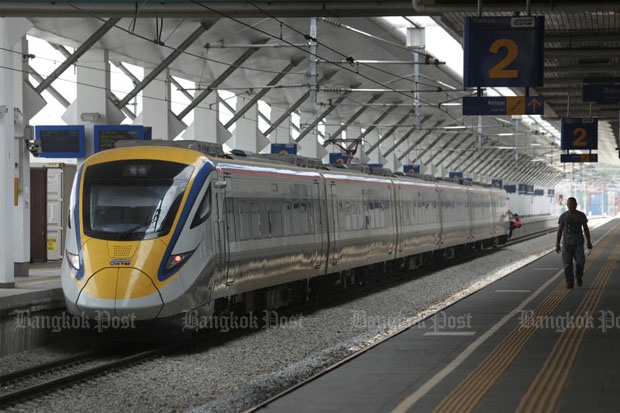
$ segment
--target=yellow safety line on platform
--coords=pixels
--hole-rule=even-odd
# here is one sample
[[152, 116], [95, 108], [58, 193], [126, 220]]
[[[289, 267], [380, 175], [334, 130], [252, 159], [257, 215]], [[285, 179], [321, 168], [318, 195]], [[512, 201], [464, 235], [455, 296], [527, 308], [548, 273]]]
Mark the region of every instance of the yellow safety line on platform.
[[563, 331], [543, 366], [519, 404], [516, 412], [524, 412], [541, 411], [541, 407], [545, 412], [558, 411], [559, 402], [571, 375], [589, 326], [587, 321], [597, 309], [608, 282], [620, 256], [620, 250], [616, 250], [608, 259], [575, 313], [574, 318], [583, 322], [575, 323], [573, 328], [569, 328]]
[[[438, 413], [447, 412], [469, 412], [474, 410], [491, 388], [511, 365], [534, 334], [539, 330], [536, 324], [526, 327], [521, 323], [516, 328], [512, 330], [478, 367], [477, 367], [433, 410]], [[560, 283], [543, 301], [534, 311], [532, 320], [544, 319], [550, 315], [563, 300], [569, 292], [564, 283]], [[605, 246], [596, 249], [597, 254], [588, 261], [587, 268], [596, 259], [601, 252], [611, 241], [611, 236], [603, 242]]]
[[[562, 269], [556, 273], [547, 281], [526, 299], [468, 346], [467, 348], [440, 371], [404, 400], [391, 412], [395, 413], [402, 413], [409, 409], [442, 380], [452, 372], [492, 335], [521, 311], [535, 298], [564, 273]], [[537, 329], [533, 328], [523, 328], [519, 326], [509, 334], [516, 341], [504, 344], [508, 337], [499, 346], [506, 345], [504, 351], [513, 356], [508, 365], [514, 360], [518, 354], [514, 349], [522, 347], [521, 341], [527, 337], [526, 342]], [[558, 285], [535, 311], [541, 312], [557, 306], [557, 302], [561, 301], [568, 293], [564, 283]], [[594, 245], [601, 243], [594, 251], [587, 263], [585, 270], [589, 269], [591, 264], [612, 240], [606, 236], [620, 227], [616, 225], [604, 234]], [[465, 397], [475, 404], [468, 410], [463, 404], [457, 404], [447, 411], [455, 411], [464, 412], [475, 408], [485, 394], [479, 394], [476, 398]], [[483, 367], [487, 360], [505, 366], [506, 360], [500, 360], [504, 357], [500, 355], [492, 356], [495, 351], [477, 368], [461, 385], [466, 384], [475, 372]], [[487, 381], [484, 376], [474, 378], [476, 382]], [[458, 392], [459, 387], [452, 392]], [[445, 398], [443, 403], [449, 402]], [[493, 356], [495, 360], [489, 360]], [[493, 375], [499, 377], [503, 371], [498, 375]], [[461, 399], [460, 403], [466, 402]], [[518, 334], [519, 330], [524, 332]]]

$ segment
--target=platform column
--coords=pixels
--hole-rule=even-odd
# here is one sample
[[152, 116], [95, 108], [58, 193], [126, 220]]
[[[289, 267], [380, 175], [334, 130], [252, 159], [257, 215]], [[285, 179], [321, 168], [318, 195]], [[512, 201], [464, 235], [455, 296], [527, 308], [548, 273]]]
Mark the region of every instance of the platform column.
[[385, 159], [381, 155], [381, 150], [379, 146], [373, 151], [369, 154], [366, 154], [366, 150], [376, 144], [379, 139], [379, 132], [375, 129], [366, 134], [363, 138], [364, 142], [359, 144], [356, 157], [367, 160], [362, 163], [379, 163], [385, 166]]
[[[211, 93], [197, 106], [193, 110], [193, 121], [185, 131], [182, 137], [186, 140], [196, 140], [206, 142], [214, 143], [218, 142], [219, 112], [219, 107], [217, 101], [217, 93]], [[201, 94], [202, 90], [195, 91], [195, 95]]]
[[[323, 159], [323, 163], [329, 163], [329, 154], [334, 153], [341, 153], [343, 152], [341, 148], [342, 144], [342, 133], [335, 135], [335, 134], [340, 128], [340, 119], [333, 118], [325, 119], [326, 125], [326, 140], [329, 140], [331, 143], [324, 147], [328, 153]], [[336, 142], [332, 141], [334, 138]]]
[[0, 104], [0, 191], [2, 195], [0, 203], [0, 288], [11, 288], [15, 286], [14, 281], [15, 274], [14, 261], [14, 241], [13, 234], [17, 229], [14, 223], [15, 185], [15, 167], [16, 161], [14, 145], [15, 129], [15, 108], [22, 110], [16, 104], [16, 88], [21, 88], [22, 83], [21, 70], [21, 40], [31, 26], [28, 20], [20, 18], [0, 18], [0, 96], [2, 100]]
[[21, 40], [21, 54], [14, 54], [14, 67], [22, 67], [22, 72], [15, 72], [16, 79], [14, 85], [14, 102], [15, 108], [22, 108], [14, 111], [14, 151], [16, 162], [15, 176], [17, 180], [17, 202], [14, 208], [14, 230], [13, 235], [15, 276], [28, 276], [30, 260], [30, 217], [31, 213], [30, 204], [30, 153], [27, 147], [26, 141], [34, 138], [32, 128], [27, 133], [26, 128], [29, 123], [29, 114], [36, 110], [31, 99], [26, 98], [26, 82], [28, 78], [28, 59], [21, 58], [28, 55], [28, 42], [25, 36]]
[[[283, 144], [294, 143], [291, 134], [291, 117], [289, 116], [277, 126], [274, 131], [269, 134], [268, 138], [272, 144], [275, 143]], [[274, 122], [287, 112], [288, 112], [287, 108], [272, 105], [270, 115], [270, 121]]]
[[[97, 124], [117, 124], [113, 121], [119, 119], [117, 114], [113, 120], [108, 114], [107, 93], [110, 89], [110, 72], [107, 51], [99, 50], [89, 50], [82, 55], [76, 68], [77, 93], [76, 98], [67, 109], [61, 118], [69, 125], [81, 124], [85, 125], [85, 158], [91, 156], [94, 151], [94, 143], [93, 126]], [[78, 159], [78, 163], [83, 163], [84, 159]]]
[[[300, 146], [298, 149], [298, 154], [304, 156], [317, 159], [323, 159], [327, 154], [327, 150], [321, 146], [321, 145], [318, 141], [318, 126], [305, 135], [301, 140], [297, 142]], [[315, 121], [315, 114], [312, 112], [300, 112], [300, 122], [303, 130], [305, 129], [304, 125], [308, 125]]]
[[161, 73], [146, 86], [142, 93], [142, 113], [134, 120], [133, 124], [152, 127], [152, 139], [172, 140], [182, 132], [188, 126], [176, 118], [171, 110], [171, 97], [170, 82], [168, 81], [169, 71], [167, 70]]
[[[235, 129], [233, 133], [233, 137], [226, 143], [233, 149], [241, 149], [256, 153], [260, 152], [264, 148], [271, 142], [258, 130], [258, 125], [257, 121], [258, 117], [258, 109], [257, 105], [253, 105], [243, 116], [235, 122]], [[239, 110], [245, 107], [248, 102], [239, 96], [237, 99], [236, 110]]]

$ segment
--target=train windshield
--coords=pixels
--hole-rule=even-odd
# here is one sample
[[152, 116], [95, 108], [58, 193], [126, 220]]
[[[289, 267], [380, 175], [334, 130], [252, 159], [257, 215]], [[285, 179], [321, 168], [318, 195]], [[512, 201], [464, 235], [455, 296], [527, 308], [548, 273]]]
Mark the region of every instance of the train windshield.
[[115, 240], [136, 240], [153, 238], [165, 235], [169, 232], [193, 171], [193, 167], [175, 162], [152, 160], [124, 160], [89, 166], [86, 170], [84, 181], [83, 202], [84, 232], [89, 236], [102, 239]]

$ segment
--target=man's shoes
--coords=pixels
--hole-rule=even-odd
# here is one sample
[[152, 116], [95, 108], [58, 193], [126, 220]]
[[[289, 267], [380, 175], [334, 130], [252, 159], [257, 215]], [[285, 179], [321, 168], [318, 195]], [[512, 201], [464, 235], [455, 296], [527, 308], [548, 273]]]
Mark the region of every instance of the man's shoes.
[[576, 277], [577, 283], [578, 286], [582, 286], [583, 284], [582, 277], [580, 276], [578, 276]]
[[567, 282], [566, 288], [569, 289], [573, 289], [573, 282]]

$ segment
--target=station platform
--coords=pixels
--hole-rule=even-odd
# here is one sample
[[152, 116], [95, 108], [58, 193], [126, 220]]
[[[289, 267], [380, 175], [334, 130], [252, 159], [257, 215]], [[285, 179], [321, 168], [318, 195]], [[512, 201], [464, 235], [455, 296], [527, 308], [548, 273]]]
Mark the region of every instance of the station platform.
[[17, 310], [29, 310], [33, 311], [50, 310], [64, 307], [65, 305], [61, 287], [60, 275], [61, 261], [51, 261], [44, 263], [34, 263], [29, 265], [28, 277], [15, 277], [15, 287], [11, 288], [0, 288], [0, 317], [4, 317], [9, 314]]
[[268, 403], [260, 410], [268, 412], [484, 412], [514, 411], [521, 412], [617, 412], [620, 405], [620, 257], [620, 220], [615, 219], [591, 231], [594, 247], [586, 262], [583, 286], [567, 290], [560, 255], [553, 252], [478, 291], [418, 324]]

